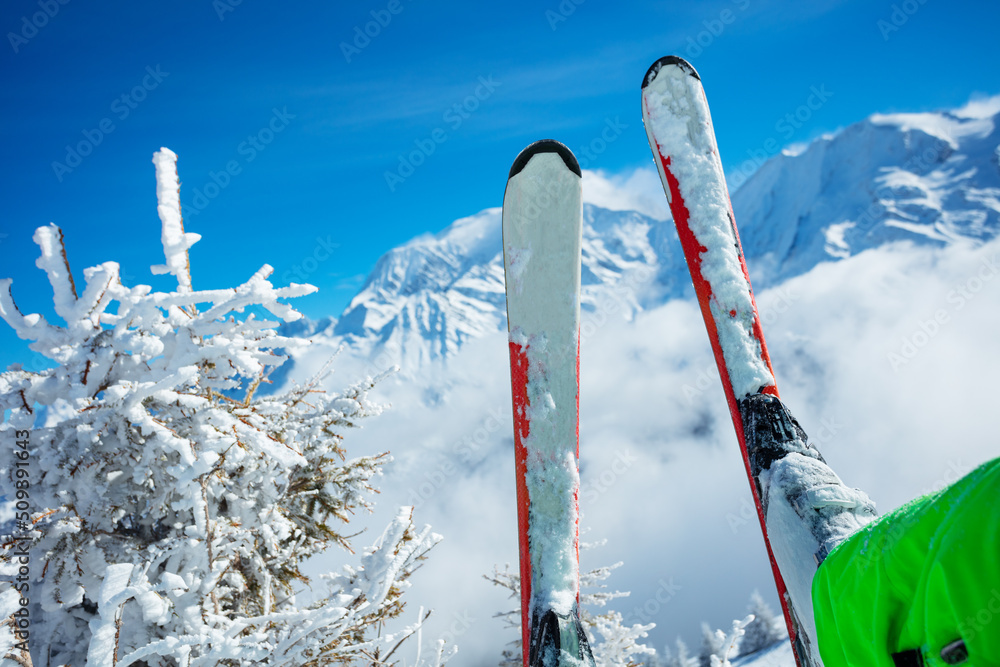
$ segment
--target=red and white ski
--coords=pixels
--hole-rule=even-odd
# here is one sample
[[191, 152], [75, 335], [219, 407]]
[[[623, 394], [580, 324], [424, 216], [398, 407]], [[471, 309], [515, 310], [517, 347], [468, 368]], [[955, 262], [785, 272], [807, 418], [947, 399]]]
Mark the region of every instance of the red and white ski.
[[811, 585], [816, 569], [832, 548], [875, 517], [874, 505], [862, 492], [846, 487], [808, 442], [804, 432], [779, 398], [737, 230], [702, 82], [692, 65], [673, 55], [655, 62], [644, 77], [642, 88], [642, 112], [647, 135], [678, 232], [717, 363], [748, 476], [791, 641], [799, 667], [821, 665], [812, 610]]
[[503, 203], [502, 225], [513, 405], [522, 609], [522, 648], [525, 667], [594, 666], [593, 658], [579, 619], [578, 457], [579, 337], [582, 224], [581, 172], [576, 159], [566, 146], [549, 139], [531, 144], [519, 154], [510, 171]]

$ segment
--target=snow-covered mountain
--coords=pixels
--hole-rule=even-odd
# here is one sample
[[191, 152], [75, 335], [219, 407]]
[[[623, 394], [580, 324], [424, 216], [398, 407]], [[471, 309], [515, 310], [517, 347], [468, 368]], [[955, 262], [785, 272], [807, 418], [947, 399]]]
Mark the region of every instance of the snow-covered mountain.
[[[385, 347], [396, 353], [407, 368], [450, 357], [469, 339], [506, 328], [500, 208], [491, 208], [455, 222], [435, 236], [423, 236], [390, 251], [381, 258], [361, 291], [356, 295], [332, 332], [358, 350], [367, 351]], [[677, 271], [685, 268], [674, 228], [635, 211], [612, 211], [587, 204], [584, 209], [585, 226], [583, 248], [583, 306], [585, 311], [599, 308], [598, 300], [608, 289], [626, 282], [627, 290], [617, 290], [621, 307], [631, 312], [682, 288], [684, 275]]]
[[[1000, 231], [1000, 115], [971, 108], [939, 113], [876, 115], [836, 133], [816, 140], [800, 152], [785, 151], [767, 162], [733, 195], [733, 204], [749, 266], [760, 289], [804, 273], [821, 262], [838, 260], [893, 241], [910, 241], [916, 244], [944, 244], [960, 239], [987, 241]], [[422, 236], [385, 254], [331, 332], [363, 355], [386, 349], [408, 370], [451, 356], [471, 339], [506, 328], [499, 208], [492, 208], [456, 221], [435, 236]], [[583, 250], [583, 316], [611, 307], [628, 315], [690, 292], [687, 271], [673, 225], [633, 211], [612, 211], [587, 203]]]
[[950, 112], [909, 114], [875, 115], [836, 134], [817, 139], [799, 154], [782, 153], [763, 165], [733, 196], [733, 204], [749, 266], [769, 284], [806, 272], [819, 262], [843, 258], [894, 241], [942, 244], [965, 238], [983, 242], [996, 236], [1000, 225], [1000, 123], [1000, 114], [977, 113], [974, 107]]

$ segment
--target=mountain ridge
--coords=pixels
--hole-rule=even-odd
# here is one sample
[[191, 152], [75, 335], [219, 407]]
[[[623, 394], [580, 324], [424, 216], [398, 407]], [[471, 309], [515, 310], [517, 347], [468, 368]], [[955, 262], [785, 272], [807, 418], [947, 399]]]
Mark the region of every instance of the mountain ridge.
[[[1000, 231], [1000, 108], [994, 102], [973, 110], [873, 115], [834, 134], [821, 136], [799, 151], [784, 151], [765, 162], [731, 197], [754, 284], [763, 289], [804, 273], [823, 261], [836, 261], [888, 243], [941, 244], [988, 241]], [[307, 333], [341, 341], [362, 357], [388, 351], [406, 371], [448, 359], [471, 339], [506, 328], [500, 207], [492, 207], [457, 220], [436, 234], [420, 236], [383, 254], [357, 294], [334, 324]], [[585, 317], [613, 309], [629, 320], [637, 311], [692, 293], [674, 225], [635, 211], [615, 211], [586, 202], [584, 216], [582, 309]]]

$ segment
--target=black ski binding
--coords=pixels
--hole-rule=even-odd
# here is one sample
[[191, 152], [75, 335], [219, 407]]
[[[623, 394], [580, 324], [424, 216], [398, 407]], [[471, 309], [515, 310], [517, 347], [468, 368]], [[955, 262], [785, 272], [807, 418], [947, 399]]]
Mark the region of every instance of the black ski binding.
[[537, 612], [533, 615], [528, 667], [562, 667], [567, 664], [563, 659], [564, 652], [580, 663], [589, 667], [595, 667], [595, 662], [584, 630], [576, 612], [564, 615], [548, 609], [538, 620]]

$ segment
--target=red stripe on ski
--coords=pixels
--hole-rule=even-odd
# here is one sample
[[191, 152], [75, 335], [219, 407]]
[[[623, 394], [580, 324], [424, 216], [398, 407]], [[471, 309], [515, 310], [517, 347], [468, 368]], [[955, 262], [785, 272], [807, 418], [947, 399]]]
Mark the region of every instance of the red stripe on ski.
[[527, 414], [529, 403], [527, 391], [529, 363], [527, 353], [527, 348], [510, 340], [509, 344], [512, 387], [515, 453], [516, 495], [519, 542], [520, 578], [522, 621], [522, 650], [524, 667], [528, 667], [530, 639], [530, 610], [532, 573], [528, 534], [530, 501], [526, 482], [527, 468], [527, 451], [523, 441], [529, 436], [530, 426]]
[[[747, 473], [775, 582], [792, 645], [796, 646], [797, 624], [793, 618], [787, 602], [787, 589], [775, 559], [768, 534], [760, 497], [753, 479], [746, 443], [742, 419], [718, 334], [717, 326], [710, 307], [712, 296], [711, 284], [704, 278], [701, 268], [701, 256], [707, 249], [699, 243], [690, 227], [689, 221], [690, 215], [680, 191], [678, 180], [670, 170], [670, 156], [664, 156], [657, 143], [656, 149], [670, 193], [670, 207], [689, 269], [694, 287], [717, 364]], [[766, 347], [743, 253], [736, 227], [734, 222], [732, 228], [736, 239], [741, 267], [749, 289], [753, 311], [752, 336], [760, 343], [761, 356], [773, 378], [770, 359]], [[761, 387], [760, 392], [778, 396], [776, 385]], [[730, 221], [734, 220], [730, 203]], [[730, 316], [735, 317], [739, 314], [730, 311]]]

